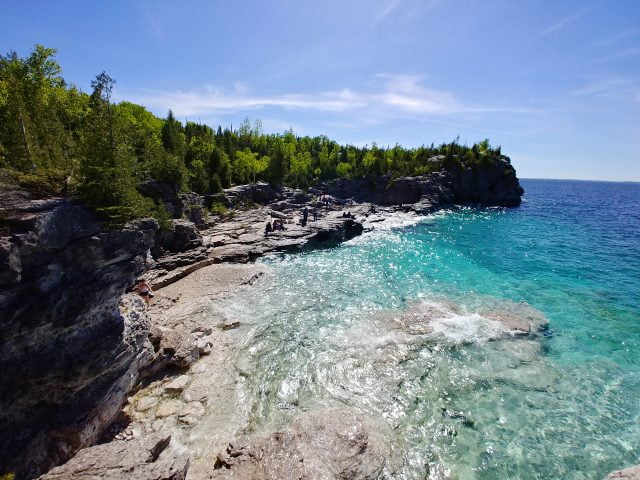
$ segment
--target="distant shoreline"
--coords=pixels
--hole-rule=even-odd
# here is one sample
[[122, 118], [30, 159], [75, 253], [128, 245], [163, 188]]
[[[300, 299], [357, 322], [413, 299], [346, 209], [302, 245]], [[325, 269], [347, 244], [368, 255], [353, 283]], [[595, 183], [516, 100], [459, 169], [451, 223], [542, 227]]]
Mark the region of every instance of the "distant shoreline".
[[553, 178], [535, 178], [519, 177], [519, 180], [523, 181], [553, 181], [558, 182], [562, 181], [569, 182], [597, 183], [615, 183], [636, 184], [640, 184], [640, 180], [603, 180], [581, 179], [575, 179]]

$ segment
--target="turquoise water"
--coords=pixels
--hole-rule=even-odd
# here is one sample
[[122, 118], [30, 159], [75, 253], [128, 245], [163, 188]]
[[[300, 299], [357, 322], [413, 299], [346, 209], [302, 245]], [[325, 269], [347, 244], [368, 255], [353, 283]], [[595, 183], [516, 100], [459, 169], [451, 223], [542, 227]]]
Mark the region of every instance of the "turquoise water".
[[[295, 414], [328, 405], [345, 405], [382, 422], [392, 453], [385, 475], [389, 478], [472, 479], [601, 479], [611, 470], [640, 462], [640, 184], [523, 180], [527, 194], [520, 209], [455, 209], [424, 218], [417, 224], [388, 229], [380, 228], [335, 248], [263, 260], [271, 269], [251, 290], [240, 293], [223, 308], [252, 326], [255, 334], [248, 339], [238, 367], [245, 372], [241, 389], [251, 419], [248, 432], [284, 426]], [[548, 320], [548, 329], [535, 337], [492, 340], [485, 314], [497, 310], [524, 315], [536, 309]], [[411, 334], [394, 320], [408, 311], [432, 316], [434, 308], [449, 319], [439, 324], [439, 336]]]

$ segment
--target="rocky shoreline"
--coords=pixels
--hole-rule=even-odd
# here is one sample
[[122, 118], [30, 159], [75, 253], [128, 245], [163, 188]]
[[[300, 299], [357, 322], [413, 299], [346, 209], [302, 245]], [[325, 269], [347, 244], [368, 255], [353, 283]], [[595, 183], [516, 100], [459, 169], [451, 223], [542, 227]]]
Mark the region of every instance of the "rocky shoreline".
[[[171, 229], [161, 231], [154, 220], [138, 220], [119, 230], [106, 230], [90, 212], [64, 199], [33, 199], [21, 191], [6, 189], [0, 197], [4, 230], [0, 242], [0, 307], [2, 335], [0, 342], [1, 381], [0, 474], [15, 472], [18, 478], [33, 478], [59, 465], [41, 478], [131, 478], [177, 479], [188, 478], [320, 478], [373, 478], [389, 458], [388, 447], [377, 438], [374, 422], [351, 411], [335, 410], [301, 416], [285, 431], [257, 439], [232, 439], [243, 419], [234, 407], [233, 387], [238, 375], [233, 360], [245, 333], [236, 320], [221, 315], [213, 329], [208, 305], [240, 288], [247, 288], [265, 269], [250, 262], [263, 255], [332, 245], [355, 237], [393, 213], [426, 214], [457, 203], [474, 202], [483, 205], [517, 206], [523, 194], [511, 165], [506, 163], [485, 172], [442, 172], [423, 177], [392, 179], [385, 177], [333, 182], [305, 192], [262, 184], [235, 187], [217, 195], [178, 194], [172, 187], [152, 181], [140, 187], [141, 192], [165, 206], [174, 218]], [[191, 429], [213, 404], [219, 417], [217, 443], [191, 463], [188, 456], [166, 431], [178, 424]], [[124, 294], [143, 271], [158, 294], [150, 310], [136, 294]], [[266, 221], [282, 220], [285, 230], [265, 233]], [[220, 388], [215, 394], [204, 389], [212, 374]], [[520, 334], [532, 332], [528, 325], [509, 326]], [[206, 324], [197, 321], [205, 310], [209, 316]], [[304, 207], [309, 214], [306, 222], [301, 218]]]

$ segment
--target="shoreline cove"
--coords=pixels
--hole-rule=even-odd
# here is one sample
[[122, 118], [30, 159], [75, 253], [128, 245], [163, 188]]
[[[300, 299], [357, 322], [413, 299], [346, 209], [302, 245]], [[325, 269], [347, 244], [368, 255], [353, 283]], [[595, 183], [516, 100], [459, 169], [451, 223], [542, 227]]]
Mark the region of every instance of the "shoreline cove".
[[[83, 471], [133, 471], [141, 478], [341, 478], [416, 478], [445, 479], [500, 478], [506, 470], [495, 470], [511, 457], [530, 463], [537, 453], [519, 450], [528, 443], [526, 418], [518, 419], [518, 410], [539, 419], [541, 435], [561, 435], [561, 430], [545, 420], [549, 408], [562, 412], [567, 398], [593, 396], [593, 408], [599, 408], [599, 392], [614, 388], [611, 383], [570, 378], [576, 366], [556, 358], [556, 344], [568, 338], [558, 334], [557, 315], [527, 293], [531, 280], [523, 270], [521, 286], [506, 284], [477, 255], [506, 245], [475, 247], [484, 225], [514, 221], [522, 212], [496, 207], [458, 207], [447, 201], [371, 207], [371, 203], [336, 203], [322, 210], [317, 224], [300, 222], [301, 209], [314, 199], [296, 200], [296, 192], [287, 192], [250, 210], [235, 210], [233, 217], [194, 228], [193, 223], [178, 220], [174, 231], [154, 243], [153, 262], [134, 257], [152, 267], [146, 274], [157, 293], [149, 310], [135, 294], [125, 294], [118, 309], [133, 333], [141, 323], [146, 326], [134, 386], [121, 389], [125, 405], [96, 442], [40, 478], [47, 479], [82, 478]], [[633, 377], [621, 377], [614, 364], [593, 365], [602, 379], [610, 377], [631, 393]], [[285, 232], [263, 234], [265, 218], [285, 219]], [[515, 478], [531, 478], [516, 468], [508, 473]], [[492, 257], [502, 261], [514, 253], [507, 250]], [[479, 280], [497, 283], [484, 292]], [[634, 469], [613, 476], [635, 475]], [[526, 196], [521, 208], [530, 209]]]

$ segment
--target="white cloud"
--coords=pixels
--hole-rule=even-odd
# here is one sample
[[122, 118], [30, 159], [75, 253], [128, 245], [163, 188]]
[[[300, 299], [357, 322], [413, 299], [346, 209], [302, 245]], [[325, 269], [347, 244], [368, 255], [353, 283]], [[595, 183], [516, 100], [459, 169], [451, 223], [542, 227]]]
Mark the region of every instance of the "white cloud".
[[452, 92], [425, 87], [423, 77], [415, 75], [379, 74], [374, 76], [373, 87], [366, 90], [355, 90], [347, 87], [340, 90], [302, 93], [287, 93], [272, 95], [253, 94], [245, 83], [235, 83], [232, 88], [207, 87], [188, 91], [166, 91], [148, 90], [116, 95], [117, 98], [129, 98], [157, 111], [165, 111], [171, 108], [178, 117], [193, 117], [229, 113], [239, 113], [269, 107], [335, 113], [357, 112], [388, 116], [400, 114], [425, 114], [442, 115], [469, 112], [503, 111], [503, 108], [483, 105], [466, 104], [457, 98]]

